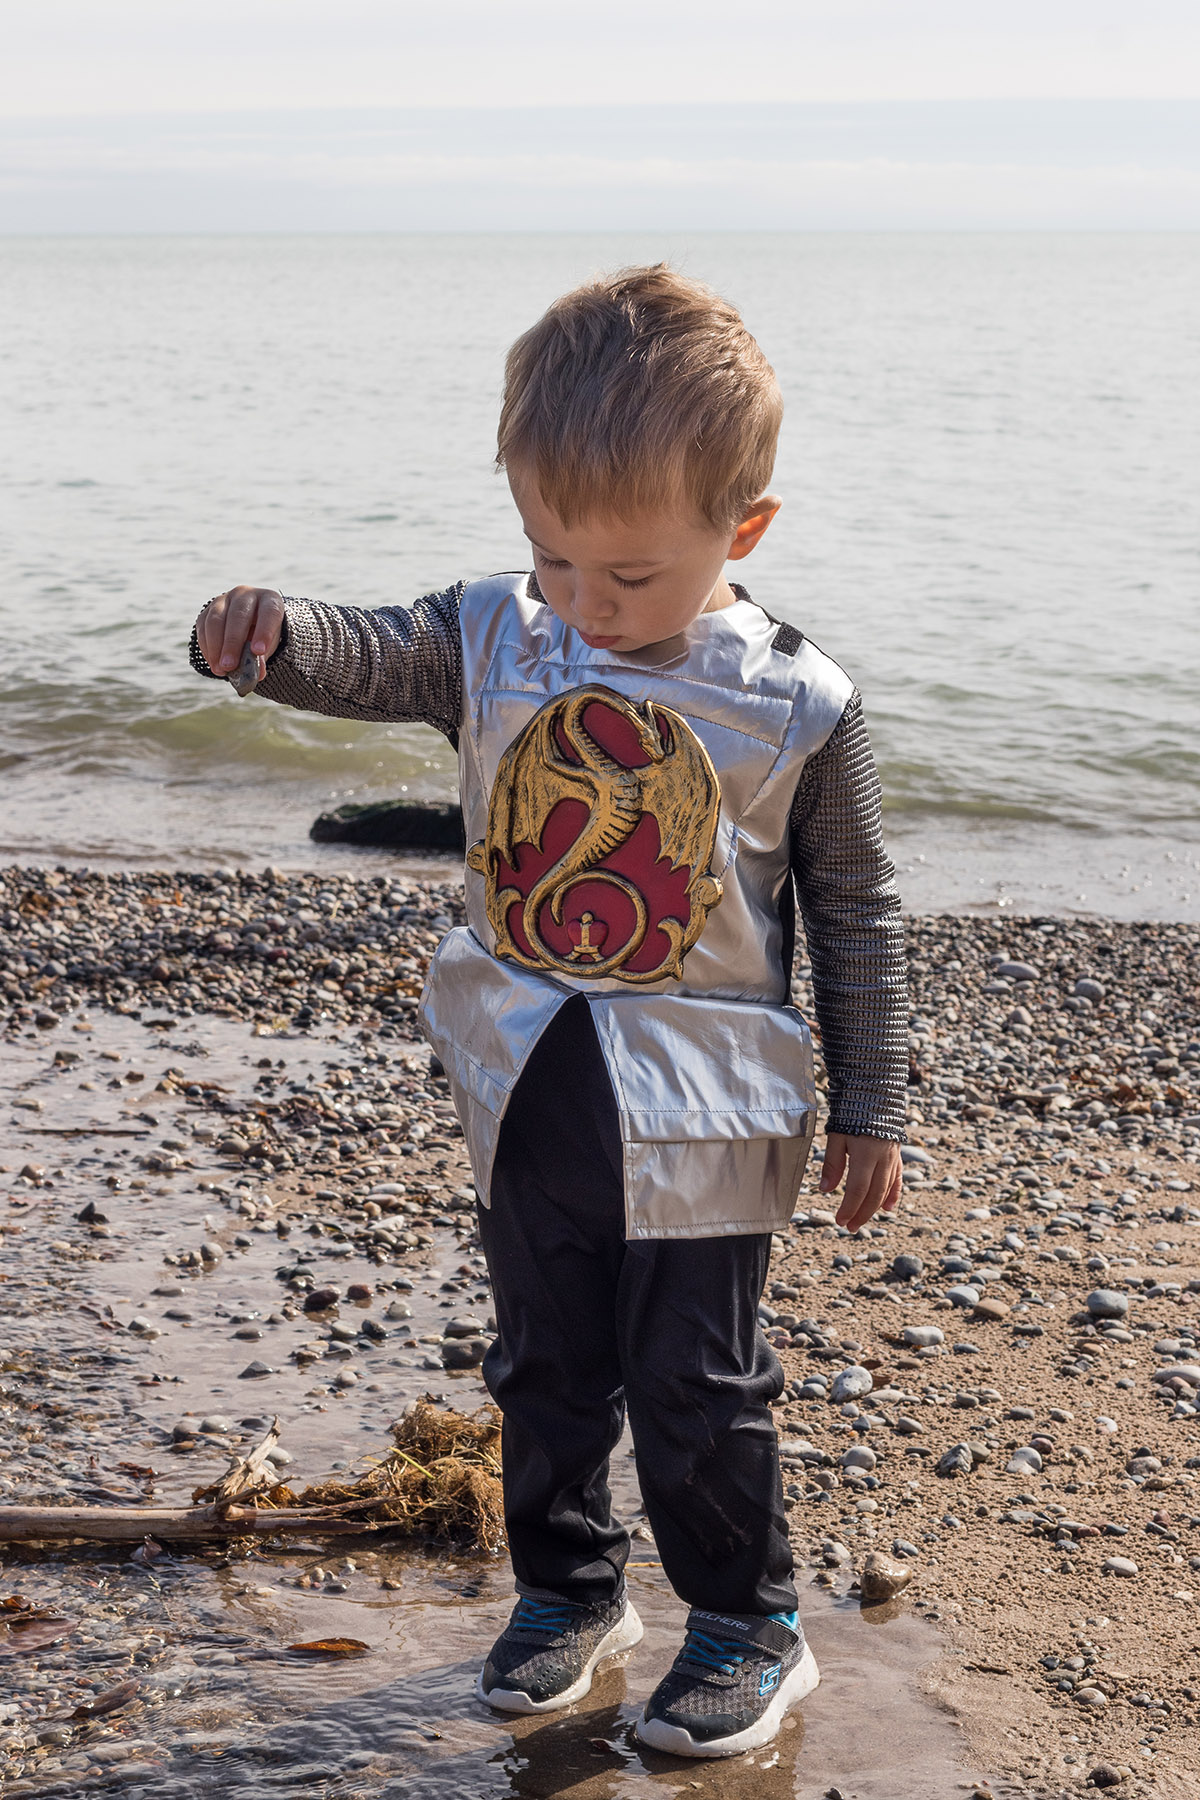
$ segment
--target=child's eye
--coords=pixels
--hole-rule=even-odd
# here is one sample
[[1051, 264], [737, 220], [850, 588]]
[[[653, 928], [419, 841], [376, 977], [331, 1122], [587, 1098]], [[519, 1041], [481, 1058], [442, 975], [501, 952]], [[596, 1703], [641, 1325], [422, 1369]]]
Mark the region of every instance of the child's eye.
[[627, 580], [614, 575], [613, 579], [620, 588], [628, 590], [633, 590], [645, 587], [652, 580], [650, 576], [633, 580]]
[[548, 569], [561, 570], [569, 568], [571, 565], [565, 561], [552, 559], [543, 552], [539, 551], [537, 554], [543, 566]]

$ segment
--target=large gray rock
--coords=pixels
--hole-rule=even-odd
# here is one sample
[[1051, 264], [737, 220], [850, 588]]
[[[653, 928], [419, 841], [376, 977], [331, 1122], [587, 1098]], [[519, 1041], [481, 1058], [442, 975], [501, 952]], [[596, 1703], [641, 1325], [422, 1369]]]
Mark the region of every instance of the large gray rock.
[[870, 1371], [858, 1365], [852, 1365], [838, 1373], [833, 1382], [830, 1392], [830, 1399], [835, 1403], [858, 1399], [870, 1393], [874, 1385], [872, 1376]]
[[930, 1348], [944, 1343], [944, 1333], [939, 1327], [932, 1325], [913, 1325], [902, 1328], [902, 1341], [908, 1346], [920, 1348]]
[[1086, 1308], [1093, 1318], [1121, 1318], [1127, 1315], [1129, 1308], [1129, 1300], [1124, 1294], [1112, 1289], [1098, 1288], [1089, 1293], [1086, 1300]]

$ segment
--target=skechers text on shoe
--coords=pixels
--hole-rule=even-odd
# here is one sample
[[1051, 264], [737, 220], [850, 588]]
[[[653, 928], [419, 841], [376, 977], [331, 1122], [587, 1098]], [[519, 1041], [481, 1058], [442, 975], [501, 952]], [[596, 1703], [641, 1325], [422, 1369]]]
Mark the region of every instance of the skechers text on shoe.
[[787, 1711], [817, 1686], [820, 1674], [795, 1613], [758, 1617], [720, 1614], [692, 1608], [688, 1616], [685, 1642], [671, 1669], [655, 1689], [636, 1727], [639, 1740], [657, 1750], [687, 1757], [723, 1757], [760, 1747], [773, 1740]]
[[637, 1644], [644, 1633], [641, 1621], [624, 1594], [607, 1608], [586, 1607], [545, 1591], [520, 1596], [508, 1625], [491, 1650], [476, 1684], [477, 1697], [494, 1707], [512, 1713], [541, 1713], [566, 1707], [589, 1692], [595, 1667], [603, 1660]]

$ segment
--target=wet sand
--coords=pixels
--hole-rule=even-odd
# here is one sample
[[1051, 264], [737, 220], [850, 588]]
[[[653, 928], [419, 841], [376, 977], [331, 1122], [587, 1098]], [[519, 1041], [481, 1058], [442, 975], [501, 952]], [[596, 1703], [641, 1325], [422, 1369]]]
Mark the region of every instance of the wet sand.
[[[777, 1247], [764, 1319], [790, 1380], [778, 1412], [806, 1620], [825, 1680], [751, 1777], [768, 1796], [951, 1796], [989, 1778], [995, 1796], [1075, 1794], [1107, 1764], [1120, 1793], [1193, 1794], [1200, 1785], [1192, 1585], [1200, 1576], [1194, 1309], [1200, 1302], [1196, 928], [930, 918], [914, 921], [913, 1150], [902, 1217], [848, 1239], [808, 1193]], [[302, 1480], [381, 1448], [403, 1402], [426, 1390], [467, 1409], [484, 1398], [476, 1369], [446, 1370], [443, 1345], [487, 1342], [490, 1309], [459, 1135], [411, 1016], [429, 952], [460, 906], [456, 888], [387, 878], [143, 876], [118, 883], [76, 872], [5, 870], [0, 895], [5, 1082], [1, 1499], [29, 1503], [184, 1501], [280, 1414]], [[256, 1794], [286, 1785], [335, 1795], [744, 1793], [748, 1767], [669, 1764], [632, 1748], [631, 1719], [678, 1641], [681, 1612], [640, 1536], [631, 1573], [648, 1640], [597, 1684], [586, 1708], [550, 1722], [500, 1720], [469, 1697], [473, 1671], [512, 1599], [504, 1563], [363, 1545], [165, 1557], [143, 1569], [123, 1551], [7, 1550], [2, 1590], [60, 1606], [79, 1622], [60, 1642], [6, 1658], [0, 1729], [13, 1793]], [[262, 1657], [297, 1639], [340, 1632], [371, 1642], [369, 1658], [316, 1670]], [[860, 1608], [854, 1580], [871, 1547], [913, 1567], [914, 1580], [889, 1607]], [[81, 1694], [107, 1694], [133, 1674], [138, 1692], [104, 1719], [70, 1720]], [[840, 1401], [818, 1387], [851, 1366], [867, 1367], [871, 1391]], [[1087, 1313], [1086, 1296], [1102, 1285], [1126, 1303], [1107, 1323]], [[336, 1311], [314, 1319], [302, 1298], [318, 1284], [338, 1288]], [[632, 1524], [640, 1506], [619, 1454], [617, 1492]], [[959, 1443], [970, 1472], [934, 1473]], [[1041, 1467], [1006, 1465], [1036, 1438]], [[943, 1342], [904, 1343], [912, 1326], [941, 1330]], [[1137, 1573], [1103, 1572], [1115, 1555]]]

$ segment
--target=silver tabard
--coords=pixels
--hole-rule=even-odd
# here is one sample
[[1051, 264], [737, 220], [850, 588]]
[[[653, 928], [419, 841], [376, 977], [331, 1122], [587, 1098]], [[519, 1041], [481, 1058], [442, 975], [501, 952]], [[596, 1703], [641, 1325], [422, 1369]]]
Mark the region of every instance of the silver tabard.
[[[496, 578], [468, 585], [461, 598], [464, 706], [460, 737], [460, 785], [468, 844], [481, 846], [466, 870], [467, 927], [448, 933], [433, 961], [421, 1005], [422, 1025], [449, 1075], [481, 1197], [485, 1205], [503, 1112], [529, 1053], [560, 1004], [573, 992], [587, 995], [621, 1115], [628, 1236], [702, 1236], [775, 1230], [790, 1218], [815, 1128], [811, 1043], [804, 1020], [785, 1000], [780, 897], [788, 868], [788, 816], [803, 762], [828, 740], [853, 690], [843, 670], [805, 641], [790, 654], [775, 647], [776, 626], [749, 600], [701, 617], [655, 661], [590, 650], [530, 590], [527, 579]], [[601, 750], [626, 769], [640, 758], [620, 751], [579, 702], [559, 717], [550, 702], [601, 691], [642, 735], [643, 756], [656, 760], [654, 732], [694, 741], [720, 797], [715, 825], [703, 839], [708, 905], [688, 926], [680, 956], [638, 974], [633, 961], [573, 953], [599, 929], [591, 914], [557, 922], [576, 934], [541, 956], [555, 922], [549, 901], [538, 925], [536, 886], [518, 897], [514, 869], [527, 856], [553, 854], [540, 840], [550, 803], [572, 794], [598, 845], [608, 842], [571, 759], [582, 755], [602, 774]], [[540, 755], [556, 781], [536, 788], [513, 746], [540, 742], [529, 731], [539, 717], [547, 721]], [[488, 808], [502, 767], [518, 787], [499, 828]], [[643, 776], [615, 793], [614, 816], [632, 792], [655, 791]], [[571, 877], [579, 906], [587, 900], [587, 870]]]

